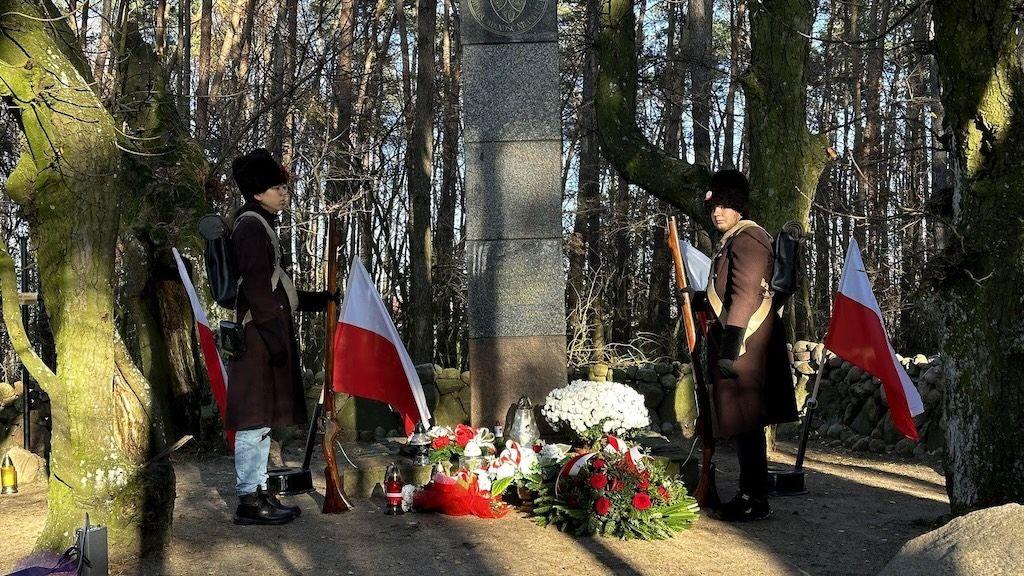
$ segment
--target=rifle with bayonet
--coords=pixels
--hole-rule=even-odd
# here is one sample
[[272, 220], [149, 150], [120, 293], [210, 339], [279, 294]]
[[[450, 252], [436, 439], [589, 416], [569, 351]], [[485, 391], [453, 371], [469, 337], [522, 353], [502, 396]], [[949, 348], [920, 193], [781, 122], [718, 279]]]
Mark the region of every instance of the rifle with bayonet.
[[[717, 491], [713, 458], [715, 450], [715, 441], [710, 416], [710, 397], [701, 356], [698, 347], [706, 345], [703, 341], [698, 343], [697, 327], [686, 280], [685, 267], [681, 252], [675, 218], [670, 216], [666, 230], [668, 245], [673, 257], [675, 278], [679, 294], [679, 314], [684, 324], [691, 361], [697, 408], [696, 432], [701, 442], [702, 452], [699, 480], [694, 495], [701, 509], [715, 509], [720, 505], [720, 499]], [[706, 336], [702, 327], [701, 340]]]
[[[335, 452], [337, 439], [342, 431], [336, 420], [335, 401], [335, 394], [333, 386], [333, 339], [337, 322], [338, 312], [336, 303], [333, 298], [327, 305], [326, 334], [326, 350], [324, 388], [321, 396], [323, 404], [323, 415], [325, 420], [322, 447], [324, 459], [326, 464], [325, 471], [326, 487], [322, 513], [333, 514], [348, 511], [353, 507], [345, 492], [343, 478], [338, 470]], [[327, 290], [333, 294], [337, 292], [337, 260], [338, 242], [337, 231], [334, 217], [330, 215], [328, 229], [328, 251]]]

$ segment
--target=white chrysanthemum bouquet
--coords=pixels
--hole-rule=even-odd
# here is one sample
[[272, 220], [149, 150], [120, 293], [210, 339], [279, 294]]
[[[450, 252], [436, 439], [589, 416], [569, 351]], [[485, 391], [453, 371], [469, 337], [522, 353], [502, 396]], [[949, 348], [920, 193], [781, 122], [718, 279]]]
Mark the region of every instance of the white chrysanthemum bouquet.
[[551, 391], [546, 399], [541, 413], [555, 430], [569, 429], [585, 442], [592, 444], [608, 434], [629, 437], [650, 424], [649, 414], [641, 394], [621, 383], [576, 380], [567, 386]]

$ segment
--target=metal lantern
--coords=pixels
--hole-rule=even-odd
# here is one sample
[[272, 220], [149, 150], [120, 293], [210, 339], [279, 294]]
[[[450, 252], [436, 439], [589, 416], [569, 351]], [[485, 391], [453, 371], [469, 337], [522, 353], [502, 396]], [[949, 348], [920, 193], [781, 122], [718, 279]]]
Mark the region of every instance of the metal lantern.
[[413, 464], [417, 466], [426, 466], [430, 464], [429, 457], [429, 452], [431, 441], [422, 422], [417, 423], [413, 433], [408, 440], [408, 445], [413, 458]]
[[528, 397], [524, 395], [520, 398], [515, 407], [514, 412], [505, 432], [505, 438], [513, 440], [523, 446], [532, 446], [539, 438], [539, 429], [535, 417], [532, 403]]

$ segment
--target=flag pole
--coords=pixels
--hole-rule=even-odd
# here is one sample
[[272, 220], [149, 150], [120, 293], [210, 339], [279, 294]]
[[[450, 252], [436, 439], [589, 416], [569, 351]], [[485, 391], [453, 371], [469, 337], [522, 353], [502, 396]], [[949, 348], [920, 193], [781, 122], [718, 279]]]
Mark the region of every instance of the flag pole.
[[[794, 469], [794, 473], [802, 473], [803, 464], [806, 452], [806, 448], [809, 438], [811, 423], [815, 409], [817, 405], [817, 396], [821, 379], [826, 363], [826, 350], [823, 349], [822, 354], [817, 371], [815, 375], [815, 381], [811, 396], [805, 400], [803, 412], [804, 416]], [[823, 341], [827, 341], [827, 331], [825, 337]]]

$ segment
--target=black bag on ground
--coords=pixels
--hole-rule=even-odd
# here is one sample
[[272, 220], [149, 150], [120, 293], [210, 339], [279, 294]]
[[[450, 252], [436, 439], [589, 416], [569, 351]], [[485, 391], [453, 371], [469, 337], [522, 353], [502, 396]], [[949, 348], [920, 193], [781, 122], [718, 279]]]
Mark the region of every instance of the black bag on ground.
[[204, 261], [211, 295], [218, 305], [231, 309], [235, 307], [238, 288], [238, 274], [235, 268], [229, 240], [232, 228], [224, 218], [217, 214], [210, 214], [203, 217], [199, 222], [198, 227], [200, 234], [205, 239]]
[[801, 254], [804, 231], [800, 223], [795, 221], [790, 221], [784, 225], [783, 229], [777, 234], [774, 240], [774, 261], [772, 278], [769, 286], [775, 295], [775, 302], [782, 305], [798, 290], [802, 263]]

